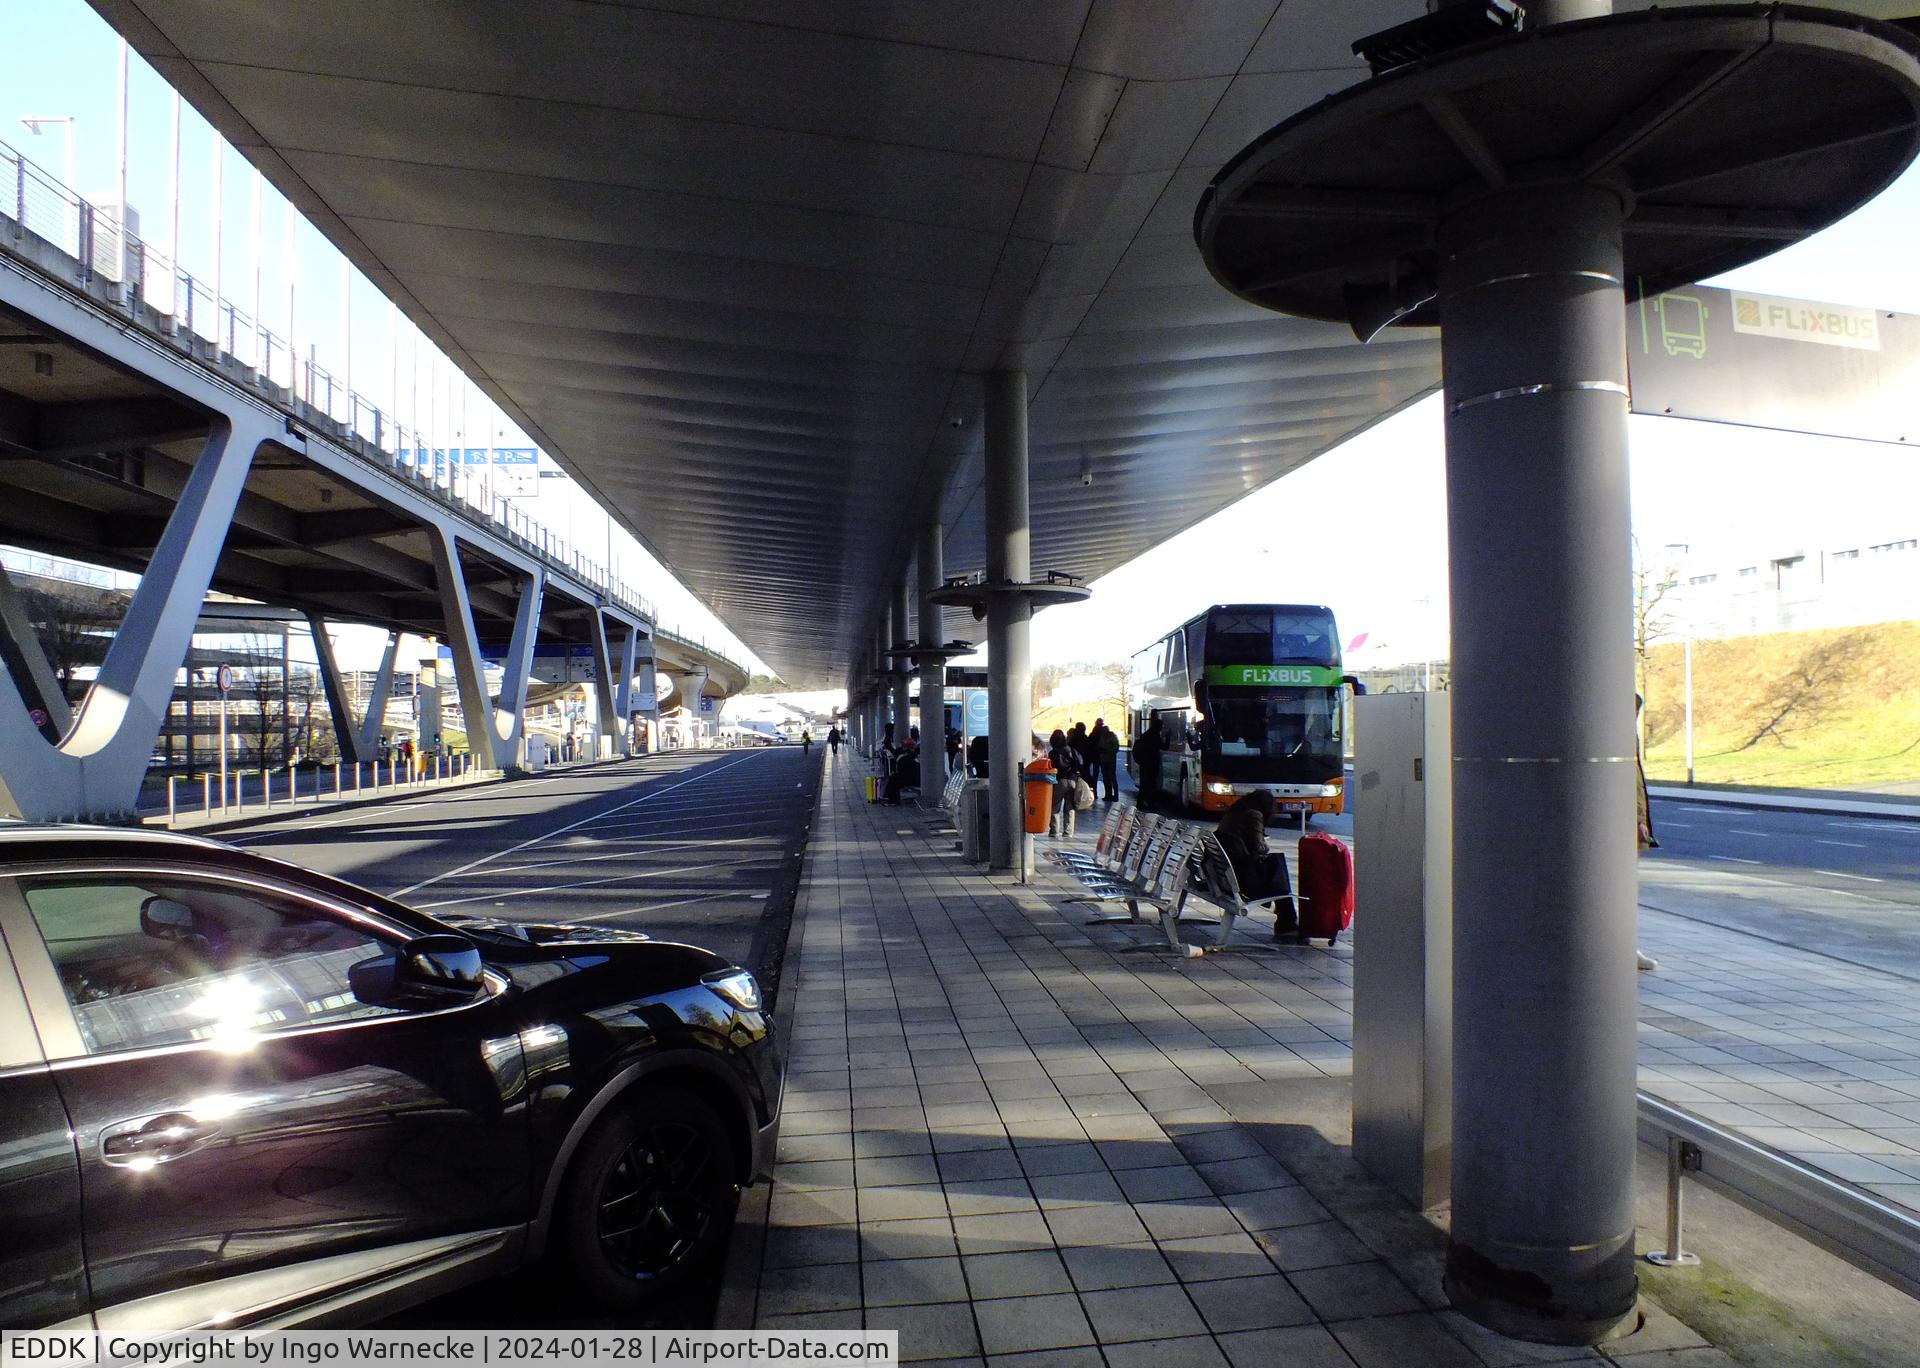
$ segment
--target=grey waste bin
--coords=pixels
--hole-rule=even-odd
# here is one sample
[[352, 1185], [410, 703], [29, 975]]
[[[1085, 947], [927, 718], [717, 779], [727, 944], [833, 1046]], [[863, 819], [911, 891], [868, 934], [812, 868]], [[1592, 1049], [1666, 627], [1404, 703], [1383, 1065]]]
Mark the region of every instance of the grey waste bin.
[[989, 830], [989, 782], [984, 779], [968, 779], [960, 797], [959, 812], [963, 856], [972, 863], [986, 863], [990, 857]]

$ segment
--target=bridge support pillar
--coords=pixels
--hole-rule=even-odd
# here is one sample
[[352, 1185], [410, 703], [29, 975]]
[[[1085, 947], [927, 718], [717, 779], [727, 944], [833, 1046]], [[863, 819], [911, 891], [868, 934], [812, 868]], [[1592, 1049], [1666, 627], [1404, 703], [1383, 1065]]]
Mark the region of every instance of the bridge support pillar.
[[309, 612], [308, 618], [323, 688], [341, 758], [350, 764], [362, 764], [377, 758], [379, 733], [391, 692], [400, 634], [390, 631], [373, 688], [366, 702], [361, 720], [356, 719], [335, 654], [325, 618]]
[[488, 694], [485, 669], [455, 535], [450, 528], [436, 527], [432, 533], [432, 545], [443, 616], [471, 752], [481, 768], [519, 772], [525, 762], [525, 706], [545, 587], [545, 571], [538, 568], [518, 576], [519, 599], [498, 697]]
[[1452, 1216], [1446, 1280], [1454, 1305], [1486, 1326], [1524, 1338], [1585, 1345], [1602, 1339], [1634, 1312], [1636, 780], [1629, 576], [1626, 354], [1622, 300], [1622, 199], [1608, 187], [1575, 184], [1516, 186], [1472, 201], [1441, 222], [1439, 244], [1452, 616], [1454, 979]]
[[938, 650], [943, 646], [943, 611], [931, 598], [944, 581], [943, 528], [937, 519], [923, 527], [917, 555], [917, 587], [918, 593], [916, 639], [923, 653], [918, 659], [920, 691], [919, 722], [921, 737], [921, 805], [937, 807], [946, 782], [945, 671], [946, 656]]
[[30, 623], [28, 612], [4, 566], [0, 566], [0, 664], [15, 682], [30, 713], [36, 709], [46, 716], [38, 728], [48, 742], [56, 745], [72, 724], [72, 711], [55, 672]]
[[57, 744], [51, 743], [25, 694], [38, 691], [31, 661], [40, 646], [12, 615], [0, 615], [0, 630], [10, 638], [8, 655], [23, 659], [24, 687], [0, 689], [0, 811], [31, 819], [125, 815], [136, 809], [145, 773], [249, 469], [257, 449], [285, 430], [260, 420], [221, 417], [194, 464], [114, 640], [70, 728]]
[[[990, 778], [990, 867], [995, 870], [1018, 870], [1024, 880], [1021, 776], [1029, 754], [1031, 730], [1030, 602], [1020, 594], [993, 594], [988, 603]], [[991, 584], [1024, 583], [1031, 578], [1027, 377], [1022, 371], [996, 371], [986, 377], [985, 414], [986, 580]]]
[[625, 729], [622, 722], [622, 714], [617, 705], [617, 689], [624, 689], [616, 677], [604, 613], [596, 609], [590, 613], [590, 632], [595, 674], [595, 698], [598, 729], [606, 745], [616, 750], [624, 750], [620, 737]]
[[444, 749], [441, 670], [437, 656], [419, 661], [416, 677], [416, 745], [423, 750], [429, 748]]

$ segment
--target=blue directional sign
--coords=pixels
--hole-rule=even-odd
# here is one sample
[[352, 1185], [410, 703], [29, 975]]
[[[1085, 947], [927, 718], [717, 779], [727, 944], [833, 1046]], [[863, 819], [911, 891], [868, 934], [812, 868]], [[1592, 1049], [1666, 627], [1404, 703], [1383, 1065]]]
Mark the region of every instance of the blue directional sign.
[[988, 691], [984, 689], [967, 689], [965, 700], [965, 718], [964, 729], [967, 735], [972, 736], [987, 734], [989, 730], [989, 700]]

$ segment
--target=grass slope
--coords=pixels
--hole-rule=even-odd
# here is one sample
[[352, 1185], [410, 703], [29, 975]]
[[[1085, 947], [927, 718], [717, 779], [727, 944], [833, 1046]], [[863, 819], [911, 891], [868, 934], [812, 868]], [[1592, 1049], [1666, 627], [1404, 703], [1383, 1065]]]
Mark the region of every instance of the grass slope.
[[[1775, 634], [1696, 642], [1693, 648], [1695, 778], [1700, 782], [1795, 787], [1860, 788], [1920, 783], [1920, 622], [1906, 621], [1862, 627]], [[1653, 780], [1684, 780], [1682, 645], [1659, 643], [1649, 651], [1645, 681], [1647, 773]], [[1772, 732], [1761, 734], [1768, 721], [1778, 718]]]

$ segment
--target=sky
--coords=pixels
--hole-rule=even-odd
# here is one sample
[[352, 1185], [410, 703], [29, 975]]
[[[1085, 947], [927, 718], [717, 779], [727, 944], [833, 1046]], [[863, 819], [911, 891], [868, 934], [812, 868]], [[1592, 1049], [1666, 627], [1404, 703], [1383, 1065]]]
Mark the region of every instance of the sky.
[[[1439, 399], [1432, 396], [1094, 583], [1089, 603], [1044, 611], [1033, 621], [1035, 662], [1113, 661], [1225, 595], [1201, 546], [1242, 545], [1254, 584], [1231, 597], [1321, 602], [1334, 609], [1346, 638], [1367, 634], [1371, 665], [1445, 655], [1447, 601], [1442, 432]], [[1694, 550], [1757, 540], [1817, 542], [1893, 510], [1920, 510], [1920, 463], [1912, 449], [1637, 415], [1630, 422], [1634, 529], [1645, 549], [1683, 543]], [[477, 444], [485, 402], [427, 401], [450, 384], [402, 322], [389, 351], [389, 307], [363, 278], [350, 285], [350, 312], [339, 308], [340, 255], [311, 227], [299, 226], [291, 271], [282, 260], [286, 205], [269, 186], [262, 196], [258, 301], [269, 328], [286, 328], [288, 276], [293, 277], [297, 330], [341, 373], [350, 350], [355, 389], [455, 444]], [[0, 136], [57, 177], [63, 172], [64, 132], [56, 126], [34, 136], [17, 121], [21, 115], [71, 115], [75, 122], [75, 180], [97, 202], [115, 197], [118, 39], [82, 0], [1, 0]], [[1911, 171], [1872, 204], [1815, 238], [1709, 284], [1920, 314], [1920, 276], [1910, 250], [1920, 231], [1920, 171]], [[626, 578], [657, 604], [662, 622], [746, 650], [726, 628], [567, 479], [549, 478], [531, 514], [602, 560], [609, 545]], [[140, 236], [164, 250], [171, 242], [169, 164], [173, 96], [136, 55], [129, 64], [129, 202], [144, 212]], [[180, 262], [196, 278], [213, 278], [213, 133], [191, 108], [182, 105]], [[253, 172], [229, 149], [223, 159], [219, 272], [223, 294], [248, 314], [256, 302], [250, 223]], [[1338, 507], [1346, 536], [1332, 552], [1299, 546], [1295, 509]], [[340, 642], [349, 665], [378, 650], [378, 636]], [[501, 442], [522, 440], [500, 417]]]

